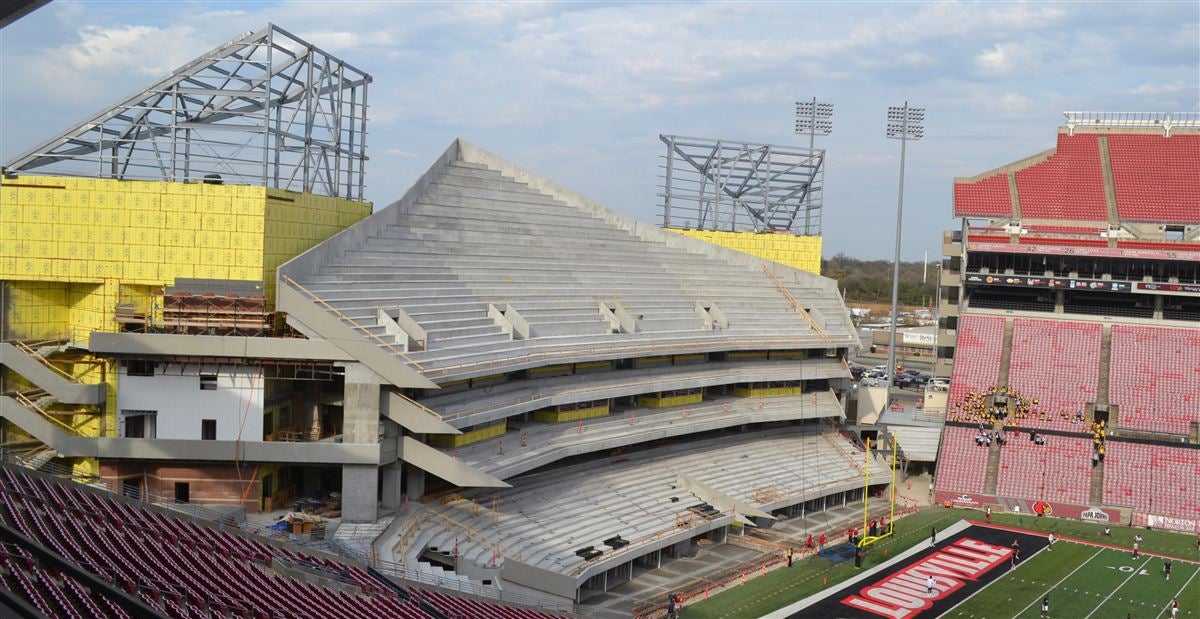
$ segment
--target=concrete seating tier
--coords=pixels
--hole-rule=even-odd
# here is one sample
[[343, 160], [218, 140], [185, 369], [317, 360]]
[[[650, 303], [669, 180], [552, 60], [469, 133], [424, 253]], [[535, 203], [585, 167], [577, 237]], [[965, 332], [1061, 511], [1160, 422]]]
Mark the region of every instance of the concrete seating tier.
[[1017, 171], [1015, 175], [1022, 216], [1029, 219], [1092, 221], [1107, 221], [1108, 216], [1098, 136], [1094, 134], [1071, 134], [1059, 133], [1056, 152], [1047, 159]]
[[[772, 488], [780, 506], [797, 503], [862, 484], [863, 452], [838, 433], [819, 434], [794, 428], [782, 428], [678, 444], [524, 476], [509, 489], [479, 494], [479, 509], [472, 504], [470, 495], [442, 506], [439, 511], [447, 518], [477, 533], [471, 540], [451, 526], [443, 529], [436, 519], [426, 526], [441, 531], [429, 538], [429, 547], [447, 551], [457, 545], [459, 561], [469, 561], [481, 568], [493, 567], [494, 548], [501, 548], [498, 565], [510, 559], [551, 571], [583, 578], [587, 562], [574, 552], [588, 545], [605, 551], [604, 559], [616, 554], [631, 559], [656, 549], [653, 542], [677, 530], [676, 515], [707, 501], [679, 487], [680, 473], [740, 500], [757, 505], [756, 490]], [[603, 541], [618, 535], [631, 543], [617, 551], [609, 550]], [[872, 475], [885, 475], [885, 467], [879, 462], [872, 463]], [[495, 500], [499, 511], [491, 512], [491, 500]], [[763, 509], [776, 509], [772, 503]]]
[[960, 404], [969, 392], [981, 393], [997, 385], [1004, 338], [1005, 318], [967, 314], [960, 317], [957, 332], [954, 364], [949, 397], [949, 404]]
[[442, 450], [477, 469], [501, 479], [506, 479], [568, 457], [676, 436], [750, 424], [820, 418], [842, 418], [844, 414], [833, 392], [823, 391], [793, 396], [765, 398], [718, 397], [695, 404], [666, 408], [634, 408], [614, 412], [607, 416], [587, 419], [578, 422], [510, 424], [508, 433], [502, 436], [455, 449]]
[[1200, 451], [1189, 449], [1107, 440], [1104, 476], [1104, 503], [1108, 505], [1130, 507], [1139, 512], [1195, 520], [1200, 518]]
[[1120, 428], [1184, 435], [1189, 432], [1190, 424], [1200, 421], [1200, 330], [1126, 325], [1113, 325], [1112, 332], [1109, 391], [1109, 402], [1120, 406], [1116, 426]]
[[[4, 467], [0, 473], [0, 514], [6, 525], [143, 600], [165, 616], [179, 618], [219, 616], [301, 618], [315, 617], [427, 619], [432, 616], [421, 609], [407, 589], [401, 594], [356, 566], [272, 546], [258, 540], [211, 529], [63, 483]], [[61, 591], [53, 587], [49, 576], [40, 587], [27, 591], [24, 572], [8, 564], [8, 579], [48, 616], [124, 617], [128, 615], [103, 599], [89, 598], [61, 579]], [[553, 615], [476, 602], [491, 609], [477, 616], [549, 619]], [[343, 588], [320, 587], [272, 568], [286, 565], [290, 573], [303, 572], [343, 581]], [[77, 615], [67, 611], [69, 606], [88, 610]]]
[[976, 216], [1003, 216], [1012, 214], [1012, 204], [1007, 174], [998, 173], [976, 181], [956, 180], [953, 187], [954, 214], [961, 217]]
[[653, 391], [660, 391], [699, 386], [704, 387], [737, 383], [801, 378], [806, 380], [844, 378], [850, 375], [838, 359], [813, 358], [797, 360], [730, 361], [686, 364], [612, 371], [603, 371], [489, 384], [480, 387], [437, 394], [421, 400], [421, 404], [439, 413], [444, 421], [458, 428], [467, 427], [554, 405], [627, 396]]
[[1026, 400], [1037, 399], [1041, 414], [1021, 420], [1019, 425], [1026, 427], [1079, 431], [1085, 429], [1072, 422], [1076, 413], [1084, 410], [1087, 403], [1095, 402], [1100, 363], [1101, 325], [1097, 323], [1016, 318], [1014, 322], [1013, 340], [1009, 368], [1008, 384], [1019, 391]]
[[976, 444], [975, 438], [980, 432], [970, 428], [947, 426], [943, 432], [937, 461], [936, 486], [937, 491], [978, 494], [984, 491], [985, 481], [988, 462], [988, 449]]
[[[798, 347], [819, 345], [827, 341], [789, 301], [788, 294], [820, 313], [820, 323], [833, 342], [848, 343], [853, 337], [846, 311], [835, 290], [805, 275], [781, 272], [778, 284], [755, 264], [717, 257], [701, 246], [685, 247], [690, 241], [650, 240], [633, 220], [572, 204], [480, 165], [456, 160], [447, 164], [403, 210], [376, 214], [391, 217], [388, 224], [374, 227], [371, 235], [338, 252], [296, 280], [346, 318], [390, 344], [387, 327], [375, 323], [378, 309], [397, 315], [399, 307], [426, 332], [425, 348], [409, 355], [436, 379], [446, 378], [446, 367], [474, 363], [519, 366], [528, 350], [548, 344], [565, 357], [571, 350], [670, 341], [675, 333], [719, 347], [727, 344], [729, 335], [790, 341]], [[500, 309], [515, 308], [530, 326], [529, 339], [517, 341], [487, 315], [489, 303]], [[615, 333], [598, 308], [602, 302], [615, 311], [617, 302], [637, 321], [634, 333]], [[729, 323], [715, 331], [713, 319], [696, 312], [696, 305], [718, 307]]]
[[1200, 134], [1175, 134], [1168, 138], [1161, 135], [1137, 134], [1114, 134], [1107, 137], [1118, 214], [1122, 221], [1142, 221], [1178, 224], [1200, 224], [1200, 176], [1196, 172], [1200, 156]]
[[[1041, 500], [1067, 503], [1075, 505], [1088, 505], [1090, 496], [1092, 443], [1090, 439], [1055, 435], [1045, 436], [1046, 444], [1038, 445], [1030, 441], [1027, 433], [1020, 433], [1001, 448], [1000, 465], [996, 494], [1000, 496], [1037, 501]], [[987, 448], [976, 448], [986, 454]]]

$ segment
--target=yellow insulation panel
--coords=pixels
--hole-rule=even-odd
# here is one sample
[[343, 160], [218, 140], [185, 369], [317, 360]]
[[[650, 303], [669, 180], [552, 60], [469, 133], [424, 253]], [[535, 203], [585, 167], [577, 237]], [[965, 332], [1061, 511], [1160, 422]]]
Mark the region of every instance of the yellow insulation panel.
[[687, 405], [699, 403], [703, 400], [703, 393], [696, 393], [694, 394], [688, 394], [664, 397], [652, 394], [641, 395], [637, 396], [637, 402], [640, 407], [649, 408], [662, 408]]
[[460, 447], [504, 435], [507, 430], [506, 422], [502, 422], [477, 428], [473, 430], [456, 435], [431, 435], [430, 440], [433, 445], [443, 447]]
[[733, 390], [734, 395], [741, 397], [770, 397], [795, 396], [803, 394], [801, 386], [787, 387], [775, 387], [753, 388], [742, 386], [735, 386]]
[[801, 236], [779, 233], [731, 232], [707, 230], [669, 229], [670, 231], [791, 267], [816, 274], [820, 274], [822, 249], [822, 236]]
[[549, 423], [557, 423], [573, 421], [605, 416], [609, 414], [610, 408], [608, 404], [566, 411], [560, 411], [553, 409], [539, 410], [534, 413], [534, 420]]

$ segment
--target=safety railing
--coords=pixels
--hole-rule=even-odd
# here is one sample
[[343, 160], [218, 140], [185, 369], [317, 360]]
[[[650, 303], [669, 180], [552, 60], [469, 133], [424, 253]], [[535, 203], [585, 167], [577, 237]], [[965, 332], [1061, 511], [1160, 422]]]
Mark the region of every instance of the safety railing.
[[[484, 412], [492, 411], [555, 397], [569, 397], [592, 393], [604, 393], [619, 388], [630, 388], [653, 387], [660, 386], [664, 378], [660, 376], [649, 379], [624, 382], [613, 385], [587, 386], [574, 389], [557, 390], [547, 393], [537, 392], [527, 395], [496, 403], [444, 413], [440, 416], [444, 420], [453, 420]], [[778, 370], [773, 367], [747, 369], [757, 369], [765, 373]], [[848, 374], [850, 370], [843, 359], [841, 366]], [[715, 371], [727, 375], [722, 369]], [[816, 358], [812, 361], [822, 361]]]
[[815, 331], [821, 335], [823, 339], [828, 340], [829, 336], [827, 332], [814, 321], [808, 311], [791, 292], [781, 280], [774, 273], [769, 265], [763, 264], [761, 268], [766, 273], [794, 310], [802, 316]]
[[36, 360], [49, 369], [62, 377], [69, 382], [77, 384], [82, 384], [76, 377], [55, 365], [38, 351], [22, 341], [15, 341], [11, 344], [26, 355]]
[[[598, 355], [629, 356], [638, 355], [685, 354], [691, 352], [708, 352], [712, 350], [727, 350], [733, 347], [749, 350], [765, 347], [782, 347], [803, 345], [803, 338], [760, 338], [729, 336], [729, 331], [724, 331], [719, 345], [713, 344], [718, 339], [708, 335], [701, 341], [631, 345], [594, 346], [585, 348], [577, 347], [560, 350], [540, 351], [502, 358], [461, 363], [422, 370], [425, 376], [431, 378], [441, 378], [463, 373], [537, 362], [542, 363], [567, 359], [575, 359]], [[827, 335], [819, 338], [818, 342], [826, 346], [834, 340]], [[853, 334], [847, 334], [843, 339], [848, 345], [853, 340]]]
[[[11, 396], [19, 403], [26, 408], [36, 413], [48, 421], [72, 436], [81, 436], [80, 432], [75, 428], [59, 419], [22, 393], [18, 392]], [[74, 411], [65, 414], [88, 414]]]
[[289, 285], [308, 296], [311, 300], [336, 316], [342, 321], [365, 334], [387, 350], [419, 370], [424, 371], [421, 365], [408, 357], [404, 351], [396, 347], [394, 343], [387, 342], [350, 317], [346, 315], [294, 280], [286, 275], [281, 275], [282, 280]]

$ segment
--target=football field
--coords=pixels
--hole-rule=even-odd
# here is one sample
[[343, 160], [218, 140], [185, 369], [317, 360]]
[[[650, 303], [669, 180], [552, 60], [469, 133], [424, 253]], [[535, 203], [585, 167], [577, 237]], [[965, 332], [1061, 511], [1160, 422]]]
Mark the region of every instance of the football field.
[[1043, 550], [1017, 568], [1007, 573], [942, 616], [950, 618], [1037, 618], [1041, 616], [1041, 602], [1044, 596], [1049, 595], [1051, 617], [1088, 619], [1092, 618], [1137, 619], [1170, 618], [1169, 603], [1174, 596], [1178, 598], [1181, 618], [1200, 618], [1200, 581], [1197, 564], [1174, 560], [1169, 581], [1163, 573], [1164, 559], [1144, 555], [1136, 559], [1127, 551], [1059, 541], [1051, 550]]
[[[848, 617], [863, 618], [878, 617], [977, 619], [1040, 618], [1042, 597], [1050, 595], [1050, 617], [1066, 619], [1170, 619], [1169, 604], [1173, 596], [1179, 599], [1180, 619], [1200, 619], [1200, 553], [1193, 535], [1111, 526], [1111, 534], [1103, 533], [1107, 525], [1076, 521], [1005, 514], [994, 514], [994, 526], [974, 521], [971, 529], [938, 540], [942, 550], [960, 536], [1003, 547], [1009, 546], [1016, 535], [1022, 537], [1021, 547], [1033, 555], [1023, 555], [1014, 570], [1005, 559], [983, 574], [964, 578], [954, 592], [945, 589], [927, 599], [895, 600], [907, 610], [877, 613], [845, 605], [842, 601], [900, 575], [915, 564], [932, 558], [933, 550], [927, 548], [930, 527], [941, 530], [964, 518], [978, 518], [979, 512], [931, 507], [897, 521], [897, 536], [871, 548], [860, 571], [848, 561], [830, 561], [823, 557], [801, 560], [794, 569], [780, 569], [713, 596], [710, 601], [692, 600], [682, 617], [693, 619], [741, 619], [772, 614], [790, 619]], [[1144, 554], [1135, 560], [1128, 549], [1135, 534], [1144, 535], [1144, 551], [1176, 557], [1169, 582], [1163, 572], [1164, 559]], [[1056, 542], [1052, 550], [1042, 550], [1047, 532], [1069, 539]], [[902, 560], [898, 555], [913, 547], [918, 553]], [[830, 599], [817, 603], [808, 598], [828, 593]], [[857, 584], [849, 582], [861, 574], [867, 578]], [[918, 599], [924, 594], [924, 586], [919, 584]]]

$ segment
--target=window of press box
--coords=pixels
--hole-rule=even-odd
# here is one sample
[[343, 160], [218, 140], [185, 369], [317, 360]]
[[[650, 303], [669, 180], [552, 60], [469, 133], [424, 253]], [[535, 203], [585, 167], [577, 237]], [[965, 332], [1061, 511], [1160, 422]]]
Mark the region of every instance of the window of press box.
[[153, 377], [155, 374], [156, 363], [152, 361], [142, 360], [129, 360], [125, 362], [127, 376], [149, 377]]
[[200, 375], [200, 390], [217, 390], [217, 375]]

